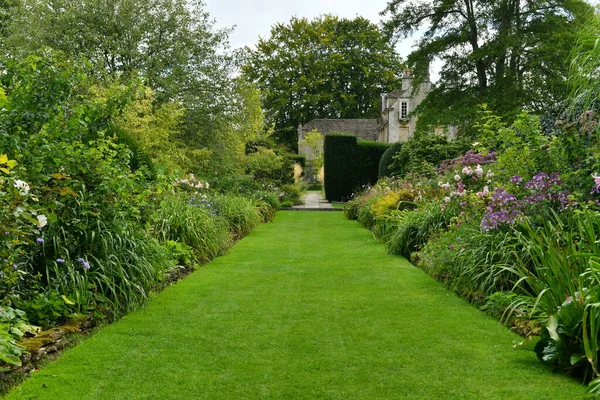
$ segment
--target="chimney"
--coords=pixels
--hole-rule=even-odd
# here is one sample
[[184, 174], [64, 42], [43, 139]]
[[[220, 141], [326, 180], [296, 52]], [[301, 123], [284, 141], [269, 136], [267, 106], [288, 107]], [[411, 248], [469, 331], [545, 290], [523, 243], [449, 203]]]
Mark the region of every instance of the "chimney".
[[402, 81], [402, 90], [407, 90], [411, 88], [413, 79], [412, 74], [410, 69], [406, 68], [403, 72]]

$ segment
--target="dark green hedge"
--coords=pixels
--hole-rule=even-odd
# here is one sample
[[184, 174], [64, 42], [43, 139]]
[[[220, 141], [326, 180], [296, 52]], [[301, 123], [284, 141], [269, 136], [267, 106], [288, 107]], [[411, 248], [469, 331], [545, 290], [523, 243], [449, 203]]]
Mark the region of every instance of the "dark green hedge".
[[379, 178], [386, 177], [391, 175], [389, 168], [393, 160], [393, 157], [400, 151], [402, 147], [402, 143], [398, 142], [393, 144], [385, 151], [381, 157], [379, 164], [379, 169], [378, 176]]
[[352, 172], [354, 170], [357, 139], [353, 136], [338, 134], [329, 134], [324, 137], [324, 185], [326, 198], [330, 201], [339, 201], [350, 196], [353, 190], [355, 182]]
[[382, 156], [391, 145], [388, 143], [384, 143], [369, 141], [359, 141], [357, 144], [357, 163], [358, 169], [356, 170], [357, 180], [360, 184], [359, 187], [363, 185], [372, 185], [377, 182], [379, 175], [379, 166]]
[[358, 142], [356, 137], [342, 134], [329, 134], [324, 137], [324, 182], [326, 198], [330, 201], [339, 201], [349, 199], [354, 191], [368, 184], [373, 184], [377, 181], [379, 164], [382, 155], [389, 146], [389, 144], [367, 141]]

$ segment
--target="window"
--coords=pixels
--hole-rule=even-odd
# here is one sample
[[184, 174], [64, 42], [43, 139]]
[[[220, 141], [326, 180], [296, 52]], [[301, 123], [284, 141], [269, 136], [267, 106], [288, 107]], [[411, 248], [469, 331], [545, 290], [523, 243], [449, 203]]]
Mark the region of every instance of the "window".
[[402, 102], [401, 104], [400, 115], [400, 119], [407, 119], [408, 117], [408, 102]]

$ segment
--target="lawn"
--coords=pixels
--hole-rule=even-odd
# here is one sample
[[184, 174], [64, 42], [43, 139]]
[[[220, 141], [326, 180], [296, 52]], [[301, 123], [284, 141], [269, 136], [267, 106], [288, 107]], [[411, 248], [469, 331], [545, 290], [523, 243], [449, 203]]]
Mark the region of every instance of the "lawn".
[[305, 212], [278, 212], [274, 223], [262, 225], [237, 244], [228, 255], [219, 258], [155, 297], [147, 307], [131, 314], [72, 349], [9, 394], [8, 399], [420, 399], [574, 399], [582, 397], [585, 387], [568, 377], [550, 372], [532, 353], [513, 351], [510, 346], [519, 338], [503, 326], [449, 292], [404, 259], [389, 255], [359, 223], [345, 220], [341, 213]]

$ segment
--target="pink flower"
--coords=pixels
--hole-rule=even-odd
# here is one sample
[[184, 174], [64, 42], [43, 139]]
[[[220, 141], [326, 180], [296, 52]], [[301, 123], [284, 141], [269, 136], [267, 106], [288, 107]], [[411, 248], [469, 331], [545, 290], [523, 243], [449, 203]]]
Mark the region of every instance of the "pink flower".
[[595, 186], [590, 193], [592, 194], [596, 193], [600, 191], [600, 176], [596, 174], [592, 174], [592, 178], [593, 177], [595, 182]]

